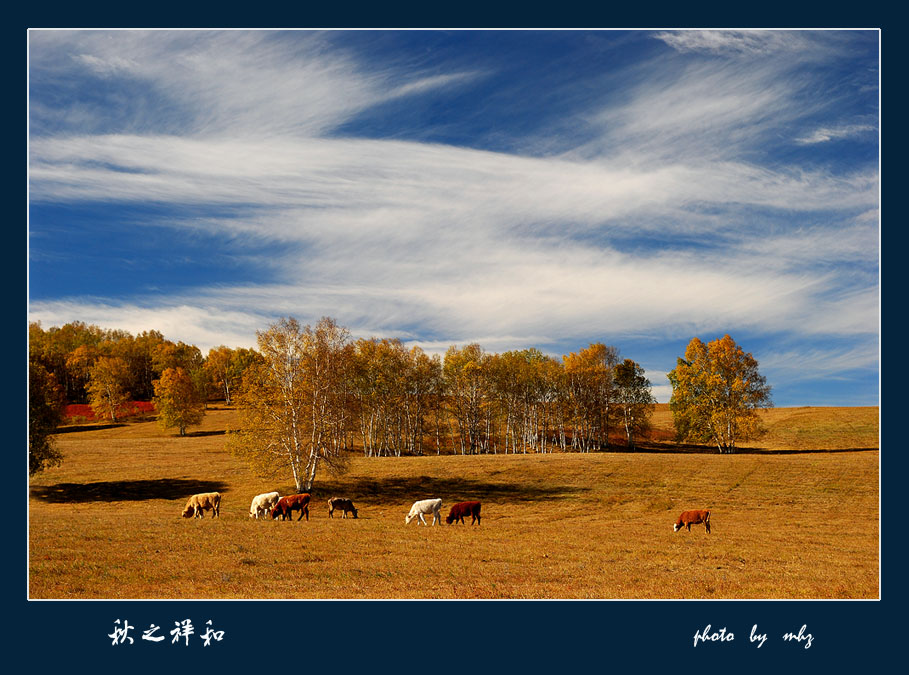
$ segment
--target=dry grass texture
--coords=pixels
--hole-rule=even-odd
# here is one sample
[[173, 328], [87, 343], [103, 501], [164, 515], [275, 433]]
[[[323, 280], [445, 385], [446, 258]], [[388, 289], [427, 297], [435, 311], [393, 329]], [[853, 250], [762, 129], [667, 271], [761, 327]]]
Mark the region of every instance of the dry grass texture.
[[[374, 458], [353, 457], [349, 473], [339, 476], [322, 475], [314, 491], [310, 522], [254, 521], [247, 516], [251, 497], [266, 491], [294, 492], [289, 481], [258, 478], [224, 450], [224, 430], [234, 412], [210, 409], [200, 430], [183, 439], [160, 431], [152, 421], [57, 435], [65, 464], [42, 473], [30, 482], [30, 598], [872, 598], [879, 597], [879, 454], [878, 450], [770, 454], [622, 453]], [[772, 432], [763, 442], [782, 450], [788, 437], [795, 449], [867, 448], [866, 428], [878, 424], [876, 409], [782, 409], [767, 413]], [[483, 502], [483, 525], [404, 526], [404, 518], [413, 500], [442, 496], [444, 518], [453, 502], [476, 499]], [[213, 490], [223, 492], [221, 519], [185, 520], [179, 516], [189, 494]], [[672, 525], [681, 510], [694, 508], [711, 508], [712, 535], [700, 525], [673, 534]], [[328, 519], [327, 498], [349, 496], [359, 509], [359, 519]], [[833, 410], [841, 410], [841, 425], [828, 418]], [[809, 410], [820, 411], [821, 421], [810, 419]]]

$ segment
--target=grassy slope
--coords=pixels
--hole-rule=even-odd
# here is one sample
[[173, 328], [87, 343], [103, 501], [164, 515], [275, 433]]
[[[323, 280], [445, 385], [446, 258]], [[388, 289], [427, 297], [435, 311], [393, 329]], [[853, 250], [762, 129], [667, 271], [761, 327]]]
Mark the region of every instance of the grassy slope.
[[[33, 479], [30, 502], [30, 598], [452, 598], [828, 598], [879, 597], [879, 451], [785, 454], [620, 453], [353, 459], [347, 475], [319, 477], [310, 522], [254, 522], [247, 517], [250, 498], [263, 491], [293, 492], [285, 476], [276, 480], [258, 477], [223, 450], [223, 430], [234, 413], [213, 409], [195, 435], [183, 439], [162, 432], [151, 422], [58, 435], [66, 463]], [[788, 437], [798, 449], [876, 448], [876, 409], [810, 409], [769, 410], [766, 447], [783, 450]], [[402, 519], [415, 498], [442, 496], [445, 510], [457, 500], [478, 499], [484, 503], [482, 526], [406, 527]], [[218, 489], [224, 494], [221, 520], [183, 520], [178, 516], [189, 493]], [[706, 535], [701, 525], [674, 535], [670, 525], [685, 508], [711, 508], [714, 533]], [[360, 510], [360, 519], [328, 519], [326, 499], [340, 495], [352, 497]]]
[[[743, 448], [766, 450], [830, 450], [879, 448], [879, 409], [875, 407], [798, 407], [794, 408], [773, 408], [759, 411], [762, 422], [767, 431], [766, 435], [758, 439], [749, 440], [742, 443]], [[663, 438], [672, 438], [674, 431], [669, 404], [657, 404], [651, 421], [657, 436]]]

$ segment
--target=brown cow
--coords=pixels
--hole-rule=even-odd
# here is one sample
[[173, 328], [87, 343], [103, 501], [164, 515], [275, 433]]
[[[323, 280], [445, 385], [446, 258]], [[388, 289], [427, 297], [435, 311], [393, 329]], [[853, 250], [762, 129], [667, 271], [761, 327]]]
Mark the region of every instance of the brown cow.
[[187, 502], [183, 511], [182, 517], [187, 518], [200, 518], [204, 517], [204, 511], [208, 510], [212, 510], [212, 518], [219, 517], [221, 498], [221, 494], [217, 492], [193, 494]]
[[676, 532], [686, 526], [689, 532], [692, 524], [704, 524], [706, 529], [706, 533], [710, 533], [710, 510], [689, 510], [681, 513], [672, 530]]
[[329, 516], [333, 518], [333, 512], [336, 510], [342, 510], [342, 518], [347, 518], [348, 511], [352, 513], [354, 518], [358, 518], [358, 512], [350, 499], [334, 497], [328, 500], [329, 512]]
[[464, 518], [468, 516], [472, 516], [472, 524], [480, 524], [480, 515], [481, 503], [476, 501], [457, 503], [451, 507], [450, 512], [446, 519], [446, 524], [451, 524], [455, 522], [465, 523]]
[[300, 510], [300, 516], [297, 520], [302, 520], [304, 516], [309, 520], [309, 503], [311, 498], [311, 494], [296, 494], [283, 497], [279, 499], [277, 503], [271, 511], [271, 518], [276, 520], [279, 514], [283, 520], [292, 519], [292, 514], [294, 510]]

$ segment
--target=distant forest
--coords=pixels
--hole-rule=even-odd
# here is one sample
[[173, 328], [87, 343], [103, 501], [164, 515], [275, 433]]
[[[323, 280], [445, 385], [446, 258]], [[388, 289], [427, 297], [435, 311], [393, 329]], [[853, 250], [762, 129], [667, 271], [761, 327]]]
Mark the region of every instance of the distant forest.
[[[621, 359], [617, 348], [599, 343], [557, 359], [534, 348], [490, 354], [477, 344], [450, 347], [444, 356], [426, 354], [420, 347], [406, 347], [400, 339], [372, 338], [351, 339], [343, 327], [334, 365], [339, 375], [332, 379], [334, 399], [343, 401], [343, 424], [337, 433], [347, 447], [361, 446], [366, 456], [453, 452], [548, 452], [555, 449], [589, 451], [607, 447], [611, 439], [630, 444], [647, 429], [655, 400], [642, 368], [631, 359]], [[260, 350], [219, 346], [203, 354], [197, 346], [168, 340], [155, 330], [134, 334], [76, 322], [44, 329], [37, 321], [29, 324], [29, 367], [45, 371], [58, 385], [67, 403], [89, 403], [95, 390], [114, 387], [128, 400], [149, 401], [155, 397], [155, 383], [169, 370], [182, 369], [188, 376], [197, 397], [243, 407], [243, 396], [268, 362]], [[299, 377], [308, 377], [305, 368], [300, 368]]]

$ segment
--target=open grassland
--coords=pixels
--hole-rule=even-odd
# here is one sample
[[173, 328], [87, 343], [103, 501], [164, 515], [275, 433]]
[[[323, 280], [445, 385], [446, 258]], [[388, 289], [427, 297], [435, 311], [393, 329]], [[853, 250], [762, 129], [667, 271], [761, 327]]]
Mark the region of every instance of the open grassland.
[[[773, 408], [760, 410], [759, 415], [767, 433], [761, 437], [742, 442], [740, 452], [767, 451], [856, 450], [878, 449], [879, 443], [879, 408], [875, 407], [813, 407]], [[652, 417], [653, 437], [663, 442], [673, 438], [675, 433], [669, 404], [657, 404]]]
[[[209, 410], [203, 425], [184, 438], [160, 431], [152, 421], [105, 428], [86, 427], [56, 436], [66, 461], [31, 480], [29, 519], [29, 597], [35, 598], [879, 598], [879, 452], [877, 448], [877, 409], [798, 408], [768, 411], [770, 451], [732, 455], [686, 452], [667, 452], [352, 458], [349, 472], [341, 476], [319, 475], [309, 522], [253, 521], [247, 515], [252, 496], [267, 491], [294, 492], [287, 478], [260, 478], [224, 450], [224, 432], [236, 413], [223, 409]], [[444, 500], [443, 516], [453, 502], [476, 499], [483, 502], [483, 525], [404, 526], [404, 518], [413, 500], [437, 496]], [[185, 520], [179, 516], [188, 495], [212, 489], [223, 493], [221, 519]], [[674, 534], [671, 527], [680, 510], [711, 508], [712, 535], [699, 526]], [[350, 496], [360, 510], [359, 519], [328, 519], [326, 500], [332, 496]], [[802, 411], [814, 411], [842, 422], [819, 422]], [[790, 449], [845, 451], [790, 453]]]

